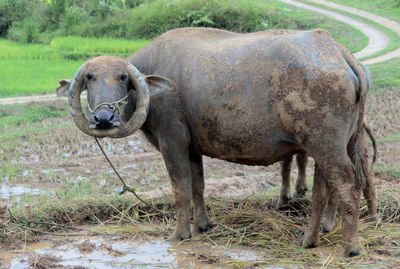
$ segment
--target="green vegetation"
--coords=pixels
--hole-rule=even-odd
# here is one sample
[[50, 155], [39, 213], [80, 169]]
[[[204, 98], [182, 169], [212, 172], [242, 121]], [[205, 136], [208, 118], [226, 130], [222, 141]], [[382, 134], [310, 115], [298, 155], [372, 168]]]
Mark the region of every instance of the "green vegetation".
[[400, 91], [400, 58], [394, 58], [394, 59], [380, 63], [369, 65], [368, 67], [372, 75], [373, 82], [372, 89], [372, 93], [383, 90], [395, 90]]
[[399, 133], [397, 134], [396, 134], [386, 137], [378, 139], [377, 140], [378, 143], [390, 142], [400, 140], [400, 133]]
[[350, 0], [352, 1], [346, 0], [330, 0], [333, 2], [353, 7], [359, 9], [391, 19], [400, 22], [400, 0]]
[[5, 109], [5, 106], [0, 107], [0, 128], [3, 129], [11, 125], [16, 126], [20, 125], [24, 123], [32, 123], [40, 121], [48, 118], [59, 117], [65, 117], [68, 113], [67, 111], [53, 107], [45, 106], [41, 106], [34, 104], [29, 104], [27, 105], [19, 105], [7, 106], [7, 109]]
[[65, 60], [46, 60], [4, 59], [0, 59], [0, 72], [1, 76], [0, 85], [0, 97], [39, 94], [53, 92], [58, 85], [58, 80], [71, 77], [76, 69], [80, 66], [81, 62], [77, 62]]
[[[102, 1], [96, 0], [68, 1], [12, 0], [3, 0], [0, 6], [0, 36], [23, 42], [36, 42], [49, 43], [54, 37], [67, 36], [96, 37], [105, 37], [135, 39], [140, 38], [152, 38], [170, 29], [181, 27], [214, 27], [239, 32], [250, 32], [274, 28], [305, 29], [327, 27], [331, 29], [346, 28], [345, 32], [353, 32], [351, 36], [361, 38], [352, 43], [359, 45], [367, 40], [362, 39], [362, 34], [341, 24], [336, 28], [337, 22], [311, 12], [302, 10], [276, 1], [248, 0], [182, 0], [178, 1], [166, 0], [145, 0], [133, 1], [111, 0]], [[345, 46], [353, 42], [345, 42]]]
[[0, 182], [4, 181], [8, 181], [13, 179], [13, 178], [16, 174], [18, 172], [22, 169], [21, 168], [13, 164], [6, 164], [1, 166], [0, 169]]
[[51, 48], [61, 51], [81, 52], [88, 53], [96, 53], [103, 54], [107, 53], [114, 54], [120, 54], [126, 56], [140, 49], [145, 46], [151, 42], [151, 40], [126, 40], [122, 39], [100, 38], [85, 38], [69, 36], [67, 37], [58, 37], [53, 39], [50, 44]]
[[384, 176], [397, 181], [400, 181], [400, 167], [398, 166], [388, 166], [386, 167], [381, 167], [375, 172], [377, 173]]
[[39, 94], [53, 92], [58, 85], [59, 80], [72, 77], [76, 69], [86, 60], [91, 57], [106, 54], [110, 54], [125, 57], [151, 42], [147, 40], [123, 40], [106, 38], [102, 39], [71, 37], [62, 37], [53, 39], [50, 45], [36, 44], [24, 44], [8, 40], [0, 39], [0, 72], [1, 76], [0, 85], [0, 97]]
[[325, 9], [335, 11], [335, 12], [344, 14], [349, 17], [351, 17], [368, 24], [385, 33], [389, 38], [389, 43], [386, 48], [372, 55], [365, 57], [364, 57], [359, 60], [364, 60], [378, 56], [382, 55], [390, 51], [394, 50], [398, 48], [400, 43], [400, 36], [395, 32], [390, 29], [383, 26], [375, 22], [370, 20], [363, 17], [358, 16], [351, 13], [340, 10], [334, 9], [329, 7], [305, 0], [301, 0], [304, 2]]

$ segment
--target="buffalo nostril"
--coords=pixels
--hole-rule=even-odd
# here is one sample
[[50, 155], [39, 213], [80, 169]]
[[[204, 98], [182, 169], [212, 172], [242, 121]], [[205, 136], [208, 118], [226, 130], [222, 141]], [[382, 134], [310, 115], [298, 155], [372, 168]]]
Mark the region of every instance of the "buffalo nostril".
[[113, 127], [114, 125], [113, 121], [115, 117], [114, 113], [115, 112], [106, 110], [102, 110], [93, 115], [93, 118], [95, 121], [96, 128], [101, 129], [109, 129]]

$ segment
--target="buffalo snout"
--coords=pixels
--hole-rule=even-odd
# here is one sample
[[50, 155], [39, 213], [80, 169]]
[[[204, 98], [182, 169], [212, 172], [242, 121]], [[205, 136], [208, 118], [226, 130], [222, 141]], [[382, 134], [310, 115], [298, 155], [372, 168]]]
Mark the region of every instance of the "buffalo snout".
[[93, 114], [90, 124], [90, 128], [94, 129], [94, 128], [103, 130], [110, 129], [115, 127], [119, 127], [121, 125], [121, 121], [119, 115], [112, 110], [107, 108], [105, 108], [99, 110]]

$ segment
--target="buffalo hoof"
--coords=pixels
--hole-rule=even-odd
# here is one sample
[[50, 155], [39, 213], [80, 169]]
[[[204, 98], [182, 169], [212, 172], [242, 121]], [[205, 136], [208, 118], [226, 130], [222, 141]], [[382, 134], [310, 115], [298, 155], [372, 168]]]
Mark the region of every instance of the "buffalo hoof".
[[331, 223], [325, 222], [323, 225], [323, 226], [321, 230], [321, 234], [326, 234], [332, 231], [336, 223], [335, 222]]
[[213, 226], [211, 223], [205, 223], [207, 224], [196, 226], [198, 227], [194, 226], [192, 228], [192, 232], [193, 234], [197, 234], [204, 233], [210, 230]]
[[329, 234], [327, 233], [331, 232], [332, 229], [326, 227], [322, 227], [321, 232], [320, 230], [320, 234], [324, 235], [325, 234]]
[[344, 256], [349, 257], [354, 257], [360, 255], [360, 251], [356, 248], [353, 247], [353, 248], [346, 249], [346, 247], [344, 251]]
[[301, 189], [297, 190], [296, 191], [294, 195], [295, 198], [299, 198], [304, 197], [306, 193], [308, 190], [306, 187], [305, 189]]
[[302, 245], [303, 248], [314, 248], [319, 246], [319, 235], [315, 237], [311, 236], [306, 233], [303, 238]]
[[287, 207], [291, 198], [290, 196], [285, 196], [287, 197], [281, 197], [277, 203], [275, 208], [279, 210], [285, 209], [285, 207]]
[[168, 242], [177, 242], [187, 239], [191, 238], [191, 233], [189, 232], [177, 232], [177, 231], [167, 239], [165, 240]]

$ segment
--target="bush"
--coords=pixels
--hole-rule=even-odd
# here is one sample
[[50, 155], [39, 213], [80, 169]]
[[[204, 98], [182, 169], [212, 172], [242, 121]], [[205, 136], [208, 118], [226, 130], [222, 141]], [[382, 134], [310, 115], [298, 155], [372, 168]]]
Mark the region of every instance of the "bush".
[[35, 9], [34, 7], [40, 4], [38, 0], [0, 0], [0, 36], [3, 37], [7, 35], [8, 31], [12, 24], [22, 20], [25, 18], [29, 18], [32, 14]]
[[28, 43], [32, 43], [39, 42], [40, 37], [39, 32], [39, 24], [33, 19], [29, 18], [22, 21], [17, 21], [13, 22], [8, 34], [9, 39], [10, 39], [21, 42]]
[[170, 1], [162, 0], [158, 0], [151, 3], [143, 5], [132, 10], [132, 17], [129, 22], [128, 29], [128, 37], [150, 38], [160, 34], [168, 30], [180, 27], [214, 27], [239, 32], [250, 32], [265, 29], [269, 21], [269, 16], [275, 16], [270, 11], [267, 5], [257, 1], [235, 0], [236, 1], [222, 0], [174, 0]]

